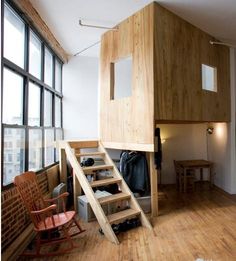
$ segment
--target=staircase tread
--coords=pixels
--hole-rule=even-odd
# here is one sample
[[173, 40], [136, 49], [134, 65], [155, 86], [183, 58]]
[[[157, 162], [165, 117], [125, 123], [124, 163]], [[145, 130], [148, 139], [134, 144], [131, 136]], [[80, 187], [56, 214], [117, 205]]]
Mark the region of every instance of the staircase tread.
[[98, 180], [94, 181], [90, 183], [91, 187], [105, 186], [106, 185], [117, 183], [121, 182], [122, 179], [120, 178], [106, 178], [108, 179]]
[[89, 156], [102, 156], [106, 154], [103, 152], [86, 152], [84, 153], [79, 153], [75, 154], [76, 157]]
[[131, 197], [129, 194], [121, 192], [122, 193], [119, 193], [108, 196], [100, 198], [98, 200], [101, 205], [104, 204], [114, 202], [121, 200], [128, 199]]
[[139, 215], [141, 212], [138, 210], [131, 209], [128, 209], [121, 211], [107, 216], [107, 218], [110, 224], [118, 222], [123, 220], [129, 218]]
[[92, 171], [96, 170], [109, 169], [113, 169], [113, 165], [96, 165], [98, 166], [84, 167], [83, 166], [83, 171]]

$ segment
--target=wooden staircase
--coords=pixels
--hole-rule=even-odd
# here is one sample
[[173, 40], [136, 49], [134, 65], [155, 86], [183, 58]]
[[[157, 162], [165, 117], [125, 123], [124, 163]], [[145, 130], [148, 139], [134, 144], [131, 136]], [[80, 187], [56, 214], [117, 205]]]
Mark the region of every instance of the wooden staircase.
[[[108, 240], [116, 244], [120, 244], [110, 224], [118, 223], [130, 218], [139, 217], [141, 222], [142, 226], [152, 229], [152, 226], [141, 208], [115, 165], [100, 141], [87, 141], [69, 142], [61, 141], [59, 146], [61, 150], [65, 150], [65, 154], [73, 169], [75, 175], [88, 200], [100, 226]], [[92, 188], [110, 185], [111, 184], [118, 184], [120, 193], [97, 199]], [[120, 201], [128, 201], [129, 208], [110, 215], [105, 215], [101, 205]], [[104, 165], [93, 166], [89, 167], [81, 167], [79, 161], [81, 157], [101, 157], [104, 161]], [[86, 176], [87, 174], [92, 175], [98, 170], [108, 170], [112, 172], [112, 177], [105, 179], [89, 182]], [[85, 148], [93, 148], [97, 151], [84, 153], [80, 151]], [[65, 161], [65, 157], [63, 157]]]

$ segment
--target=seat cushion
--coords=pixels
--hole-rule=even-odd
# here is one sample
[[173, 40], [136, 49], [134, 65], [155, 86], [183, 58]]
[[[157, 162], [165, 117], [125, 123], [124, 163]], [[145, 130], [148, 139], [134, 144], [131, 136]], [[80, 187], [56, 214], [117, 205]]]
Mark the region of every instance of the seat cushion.
[[53, 224], [52, 217], [45, 217], [47, 218], [43, 221], [41, 221], [39, 222], [37, 227], [35, 227], [35, 230], [38, 231], [43, 231], [52, 229], [63, 225], [67, 223], [72, 220], [75, 215], [75, 211], [67, 211], [67, 212], [54, 215], [53, 216], [54, 221], [55, 225]]

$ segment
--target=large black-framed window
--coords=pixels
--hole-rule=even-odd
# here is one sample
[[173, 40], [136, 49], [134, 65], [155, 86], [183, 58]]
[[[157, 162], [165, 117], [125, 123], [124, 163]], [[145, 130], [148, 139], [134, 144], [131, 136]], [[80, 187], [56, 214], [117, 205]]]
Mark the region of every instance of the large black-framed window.
[[1, 27], [2, 35], [2, 61], [1, 66], [2, 80], [1, 85], [2, 113], [1, 117], [2, 135], [1, 141], [2, 151], [2, 163], [1, 167], [2, 177], [2, 188], [6, 188], [11, 185], [15, 176], [27, 170], [40, 171], [54, 164], [58, 161], [58, 153], [54, 148], [54, 141], [63, 138], [62, 119], [62, 69], [63, 63], [46, 42], [29, 22], [25, 20], [15, 6], [9, 1], [2, 1], [2, 23]]

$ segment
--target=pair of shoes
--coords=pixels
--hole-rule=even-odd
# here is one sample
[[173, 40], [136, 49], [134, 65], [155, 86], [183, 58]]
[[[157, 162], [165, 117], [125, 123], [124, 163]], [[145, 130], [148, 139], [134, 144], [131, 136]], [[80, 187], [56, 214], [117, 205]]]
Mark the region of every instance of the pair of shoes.
[[117, 234], [121, 232], [124, 232], [133, 228], [137, 227], [141, 225], [140, 220], [138, 218], [134, 218], [132, 219], [128, 219], [123, 222], [116, 225], [112, 225], [113, 231]]
[[[117, 235], [121, 232], [124, 232], [133, 228], [135, 228], [141, 225], [141, 223], [139, 219], [138, 218], [134, 218], [132, 219], [128, 219], [121, 223], [117, 224], [112, 224], [112, 228], [115, 234]], [[102, 229], [100, 227], [99, 232], [102, 235], [104, 235], [104, 233]]]
[[138, 218], [134, 218], [126, 221], [126, 225], [128, 228], [129, 229], [135, 228], [141, 225], [141, 223], [139, 219]]

